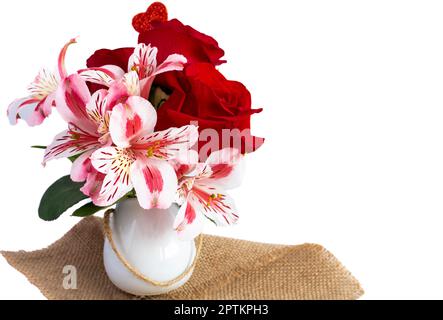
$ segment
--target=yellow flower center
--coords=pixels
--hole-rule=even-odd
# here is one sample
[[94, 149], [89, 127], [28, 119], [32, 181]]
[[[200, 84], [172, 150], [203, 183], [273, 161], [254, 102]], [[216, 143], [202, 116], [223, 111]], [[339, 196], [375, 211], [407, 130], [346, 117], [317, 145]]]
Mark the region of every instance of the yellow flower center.
[[213, 203], [214, 202], [221, 199], [222, 197], [222, 195], [220, 194], [212, 194], [209, 199], [207, 205], [207, 207], [211, 207]]
[[146, 154], [148, 158], [150, 158], [154, 156], [156, 151], [157, 150], [158, 150], [161, 145], [160, 141], [155, 142], [152, 146], [151, 146], [147, 149]]
[[72, 133], [71, 136], [72, 139], [75, 140], [79, 140], [80, 139], [80, 135], [77, 133]]

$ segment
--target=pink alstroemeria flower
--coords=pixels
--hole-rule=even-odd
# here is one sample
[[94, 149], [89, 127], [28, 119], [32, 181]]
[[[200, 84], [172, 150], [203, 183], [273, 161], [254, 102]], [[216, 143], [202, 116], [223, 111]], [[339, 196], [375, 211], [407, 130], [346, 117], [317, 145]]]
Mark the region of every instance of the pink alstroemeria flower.
[[29, 93], [30, 95], [24, 98], [18, 99], [9, 105], [7, 113], [10, 123], [13, 125], [17, 124], [18, 119], [22, 119], [30, 126], [35, 126], [39, 125], [51, 114], [55, 101], [55, 94], [61, 81], [67, 76], [65, 66], [65, 58], [68, 47], [72, 44], [77, 42], [74, 38], [64, 46], [59, 55], [58, 62], [58, 74], [55, 74], [45, 69], [42, 69], [28, 88]]
[[104, 146], [108, 146], [112, 144], [111, 138], [109, 134], [109, 125], [111, 112], [113, 105], [108, 102], [107, 97], [108, 93], [107, 90], [100, 90], [91, 95], [85, 81], [79, 75], [75, 74], [65, 78], [62, 82], [56, 94], [56, 100], [57, 108], [62, 118], [68, 123], [69, 128], [56, 136], [54, 140], [47, 148], [45, 152], [43, 164], [46, 164], [50, 160], [75, 156], [80, 155], [73, 164], [71, 175], [72, 180], [76, 182], [84, 182], [92, 171], [90, 167], [89, 158], [93, 152]]
[[177, 176], [173, 167], [168, 161], [174, 159], [178, 154], [188, 151], [198, 141], [198, 128], [194, 126], [187, 126], [180, 128], [173, 128], [160, 132], [153, 132], [158, 118], [156, 111], [149, 101], [141, 97], [131, 96], [124, 102], [114, 107], [110, 120], [110, 134], [115, 145], [102, 148], [92, 154], [91, 161], [94, 168], [105, 176], [98, 198], [93, 199], [95, 204], [101, 206], [107, 206], [113, 204], [129, 192], [135, 189], [139, 203], [145, 209], [157, 208], [162, 209], [168, 209], [174, 201], [178, 185]]
[[172, 71], [182, 71], [187, 60], [184, 56], [177, 54], [172, 54], [161, 64], [157, 66], [157, 58], [158, 48], [142, 43], [137, 46], [129, 60], [127, 73], [118, 66], [110, 65], [106, 65], [101, 67], [85, 69], [78, 72], [85, 81], [109, 87], [111, 92], [116, 96], [116, 99], [126, 96], [136, 95], [148, 99], [152, 84], [156, 76], [160, 74]]
[[175, 222], [174, 227], [178, 233], [180, 238], [187, 240], [193, 239], [202, 232], [204, 219], [208, 219], [218, 226], [226, 226], [234, 224], [238, 221], [239, 217], [237, 213], [233, 199], [227, 194], [225, 190], [237, 188], [240, 184], [243, 176], [244, 169], [243, 155], [236, 149], [227, 148], [211, 154], [206, 163], [202, 164], [192, 165], [192, 160], [197, 161], [198, 155], [189, 158], [184, 165], [176, 165], [176, 170], [181, 177], [179, 177], [178, 202], [181, 206]]

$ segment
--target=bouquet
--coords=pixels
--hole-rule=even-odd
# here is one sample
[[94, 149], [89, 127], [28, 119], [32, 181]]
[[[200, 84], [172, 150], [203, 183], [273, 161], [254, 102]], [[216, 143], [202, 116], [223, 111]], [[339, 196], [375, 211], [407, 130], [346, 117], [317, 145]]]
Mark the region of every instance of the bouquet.
[[221, 227], [236, 223], [239, 217], [233, 201], [226, 191], [238, 186], [241, 181], [245, 155], [258, 149], [265, 140], [253, 136], [250, 131], [251, 115], [262, 112], [251, 108], [251, 95], [242, 83], [226, 79], [216, 67], [226, 62], [222, 60], [224, 52], [213, 38], [183, 24], [177, 19], [168, 20], [166, 6], [157, 2], [151, 5], [147, 11], [134, 16], [133, 25], [139, 36], [138, 43], [134, 48], [104, 49], [96, 51], [88, 60], [85, 68], [71, 74], [66, 70], [65, 61], [70, 46], [77, 43], [77, 39], [70, 40], [60, 51], [56, 72], [42, 69], [29, 87], [27, 97], [15, 100], [8, 108], [7, 114], [13, 126], [21, 120], [32, 126], [41, 125], [55, 110], [66, 123], [66, 130], [56, 135], [51, 143], [44, 147], [43, 166], [55, 159], [67, 158], [72, 161], [72, 169], [69, 176], [63, 177], [52, 185], [43, 196], [39, 209], [39, 216], [46, 221], [55, 220], [67, 210], [86, 200], [86, 204], [75, 210], [74, 216], [87, 217], [129, 198], [136, 198], [143, 209], [167, 209], [175, 203], [180, 207], [173, 228], [183, 239], [193, 239], [202, 232], [204, 221], [208, 220]]

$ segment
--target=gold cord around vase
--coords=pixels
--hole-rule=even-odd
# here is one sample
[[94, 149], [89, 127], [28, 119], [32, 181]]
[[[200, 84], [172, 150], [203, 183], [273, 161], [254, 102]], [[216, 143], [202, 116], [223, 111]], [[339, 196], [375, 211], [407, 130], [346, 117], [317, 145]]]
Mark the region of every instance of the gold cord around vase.
[[117, 247], [114, 241], [112, 231], [110, 225], [110, 220], [111, 214], [115, 212], [115, 209], [110, 209], [105, 212], [104, 219], [104, 233], [111, 246], [112, 249], [120, 261], [136, 278], [154, 286], [162, 288], [167, 288], [175, 285], [190, 275], [191, 275], [195, 267], [202, 248], [203, 236], [199, 236], [197, 243], [196, 254], [192, 264], [180, 275], [174, 279], [169, 281], [161, 282], [152, 279], [145, 276], [129, 263], [126, 259], [120, 252]]

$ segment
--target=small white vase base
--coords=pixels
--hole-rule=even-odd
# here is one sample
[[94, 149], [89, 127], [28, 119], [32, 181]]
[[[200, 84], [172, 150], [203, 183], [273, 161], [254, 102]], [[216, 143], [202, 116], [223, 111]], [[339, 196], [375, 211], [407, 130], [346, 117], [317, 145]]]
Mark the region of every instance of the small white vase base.
[[136, 296], [153, 296], [166, 294], [181, 287], [191, 278], [194, 264], [197, 254], [197, 249], [194, 241], [181, 241], [172, 227], [178, 210], [178, 206], [173, 206], [168, 210], [145, 210], [140, 207], [136, 199], [129, 199], [118, 204], [113, 214], [104, 219], [110, 224], [106, 226], [112, 235], [106, 238], [104, 246], [104, 264], [107, 275], [113, 284], [123, 291]]

